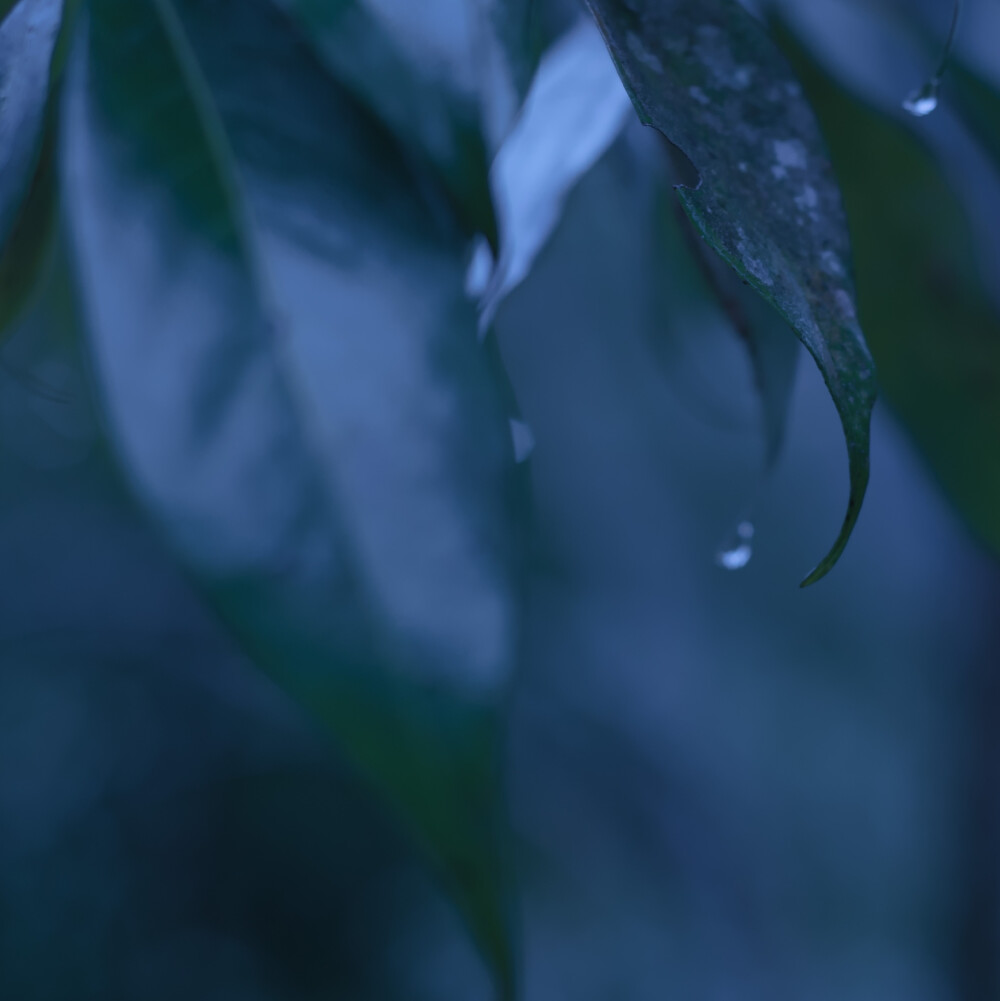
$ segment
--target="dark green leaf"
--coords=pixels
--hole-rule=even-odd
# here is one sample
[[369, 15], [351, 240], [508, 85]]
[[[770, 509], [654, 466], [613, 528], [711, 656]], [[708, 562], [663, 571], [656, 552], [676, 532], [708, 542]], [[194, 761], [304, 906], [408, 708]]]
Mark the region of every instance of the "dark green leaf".
[[51, 236], [55, 211], [55, 190], [53, 166], [55, 131], [49, 97], [51, 68], [62, 16], [63, 0], [24, 0], [0, 26], [0, 332], [10, 328], [33, 293]]
[[68, 70], [62, 175], [94, 365], [113, 437], [135, 490], [249, 651], [276, 680], [325, 720], [347, 751], [402, 812], [448, 878], [507, 996], [512, 977], [498, 787], [498, 702], [515, 655], [514, 536], [510, 511], [513, 461], [505, 413], [462, 288], [462, 244], [420, 200], [395, 146], [301, 48], [280, 14], [257, 0], [171, 3], [167, 0], [93, 0]]
[[955, 105], [995, 164], [1000, 168], [1000, 92], [977, 71], [959, 59], [953, 59], [948, 69], [948, 87]]
[[[785, 434], [799, 348], [786, 323], [721, 260], [700, 237], [674, 197], [657, 197], [657, 267], [675, 275], [673, 299], [673, 310], [682, 313], [693, 313], [704, 307], [704, 301], [713, 299], [724, 312], [734, 333], [742, 341], [751, 365], [760, 406], [765, 468], [773, 467], [779, 455]], [[667, 196], [661, 187], [656, 194]]]
[[930, 151], [905, 128], [868, 107], [834, 83], [785, 26], [780, 34], [828, 139], [849, 215], [856, 262], [860, 311], [877, 362], [884, 393], [917, 442], [944, 488], [975, 530], [992, 547], [1000, 553], [1000, 314], [981, 282], [975, 242], [966, 216], [942, 169]]
[[14, 226], [0, 252], [0, 332], [8, 330], [18, 318], [36, 290], [53, 234], [57, 198], [54, 166], [55, 128], [49, 128], [47, 132], [45, 145], [27, 196], [22, 204]]
[[839, 193], [815, 122], [792, 73], [759, 24], [732, 0], [588, 0], [642, 121], [657, 128], [689, 158], [701, 177], [698, 187], [679, 189], [680, 197], [696, 228], [734, 269], [780, 311], [817, 362], [841, 418], [848, 449], [851, 487], [844, 527], [830, 552], [802, 584], [812, 584], [831, 569], [846, 545], [857, 518], [868, 481], [870, 416], [875, 396], [874, 369], [857, 320], [850, 277], [850, 253]]
[[37, 171], [42, 148], [48, 98], [50, 65], [62, 15], [62, 0], [24, 0], [0, 27], [0, 248], [4, 245], [14, 228]]
[[537, 14], [538, 0], [487, 0], [489, 20], [499, 44], [497, 47], [508, 77], [519, 97], [523, 98], [527, 93], [541, 55]]

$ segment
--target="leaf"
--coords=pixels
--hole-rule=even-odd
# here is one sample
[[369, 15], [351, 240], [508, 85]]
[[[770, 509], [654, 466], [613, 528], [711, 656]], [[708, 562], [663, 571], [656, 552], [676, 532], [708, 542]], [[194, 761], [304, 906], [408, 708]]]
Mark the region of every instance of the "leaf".
[[32, 295], [50, 243], [55, 215], [55, 189], [53, 163], [55, 139], [54, 119], [49, 99], [52, 65], [63, 14], [62, 0], [24, 0], [0, 25], [0, 333], [11, 327]]
[[839, 414], [847, 443], [851, 486], [846, 518], [832, 550], [802, 583], [815, 583], [833, 567], [847, 543], [859, 513], [869, 476], [870, 419], [876, 393], [873, 365], [856, 318], [847, 232], [839, 194], [815, 121], [790, 70], [759, 24], [732, 0], [587, 0], [642, 121], [657, 128], [688, 157], [701, 177], [697, 188], [679, 188], [680, 199], [697, 229], [715, 250], [786, 319], [819, 366]]
[[995, 86], [976, 70], [959, 58], [953, 57], [949, 64], [948, 77], [951, 91], [956, 107], [994, 163], [1000, 168], [1000, 95]]
[[673, 312], [694, 313], [706, 300], [715, 302], [723, 310], [734, 333], [743, 343], [750, 363], [760, 405], [761, 428], [764, 441], [764, 468], [772, 469], [779, 456], [786, 430], [799, 348], [779, 314], [740, 281], [737, 275], [700, 237], [677, 201], [657, 197], [656, 227], [657, 231], [656, 257], [659, 269], [673, 274]]
[[475, 316], [461, 289], [463, 245], [420, 199], [395, 145], [310, 57], [270, 5], [252, 0], [209, 4], [163, 0], [92, 0], [67, 72], [62, 179], [91, 354], [109, 428], [133, 489], [248, 651], [274, 679], [325, 721], [347, 752], [404, 816], [448, 880], [507, 997], [512, 992], [512, 954], [498, 784], [499, 707], [515, 653], [517, 547], [512, 513], [513, 455], [496, 379], [475, 339]]
[[485, 0], [489, 18], [509, 78], [518, 97], [522, 99], [527, 95], [542, 54], [540, 44], [536, 10], [539, 0]]
[[48, 103], [50, 66], [62, 15], [62, 0], [24, 0], [0, 27], [0, 248], [5, 244], [15, 226], [39, 165]]
[[857, 272], [859, 304], [887, 400], [906, 425], [941, 484], [973, 529], [995, 551], [1000, 552], [1000, 312], [982, 283], [972, 227], [938, 160], [908, 129], [873, 110], [836, 84], [814, 59], [787, 23], [777, 22], [783, 47], [795, 66], [827, 137], [849, 215]]
[[429, 57], [424, 64], [400, 48], [391, 32], [364, 0], [274, 0], [275, 4], [295, 20], [325, 66], [402, 141], [411, 155], [428, 163], [443, 180], [469, 232], [482, 232], [496, 243], [496, 227], [488, 187], [488, 158], [477, 96], [453, 85]]
[[538, 0], [465, 0], [466, 5], [480, 17], [479, 34], [473, 49], [474, 63], [479, 69], [478, 89], [487, 139], [492, 151], [496, 152], [514, 125], [522, 103], [527, 95], [542, 54], [541, 35], [537, 17]]
[[558, 223], [565, 198], [577, 181], [586, 173], [615, 140], [626, 121], [628, 100], [592, 21], [583, 18], [545, 54], [517, 122], [496, 156], [490, 177], [500, 222], [501, 250], [493, 278], [484, 298], [482, 324], [488, 327], [502, 299], [527, 276], [536, 257]]
[[0, 252], [0, 333], [9, 330], [20, 316], [38, 288], [39, 280], [52, 240], [56, 213], [55, 144], [55, 128], [48, 128], [45, 145], [30, 188], [10, 233]]

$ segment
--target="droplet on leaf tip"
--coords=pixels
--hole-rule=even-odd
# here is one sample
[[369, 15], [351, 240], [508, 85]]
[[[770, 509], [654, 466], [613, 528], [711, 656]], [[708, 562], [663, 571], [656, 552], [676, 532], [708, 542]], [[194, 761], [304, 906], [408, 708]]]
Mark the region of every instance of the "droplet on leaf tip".
[[919, 89], [909, 94], [902, 104], [903, 109], [915, 117], [923, 117], [933, 112], [938, 107], [938, 93], [939, 83], [937, 79], [932, 79]]
[[913, 92], [903, 101], [903, 109], [915, 117], [923, 117], [933, 112], [938, 106], [938, 93], [941, 79], [947, 68], [956, 39], [961, 9], [961, 0], [955, 0], [948, 34], [939, 64], [934, 74], [920, 89]]

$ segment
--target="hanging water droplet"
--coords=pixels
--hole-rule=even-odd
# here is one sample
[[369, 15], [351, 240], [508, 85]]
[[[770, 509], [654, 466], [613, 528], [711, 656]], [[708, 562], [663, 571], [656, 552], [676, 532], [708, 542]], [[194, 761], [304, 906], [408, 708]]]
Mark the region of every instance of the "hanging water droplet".
[[750, 561], [753, 555], [753, 549], [752, 542], [755, 530], [753, 524], [748, 521], [741, 521], [737, 527], [733, 538], [729, 544], [720, 549], [716, 556], [717, 565], [728, 570], [738, 570], [744, 568]]
[[933, 112], [939, 106], [938, 94], [942, 77], [947, 69], [956, 38], [961, 8], [961, 0], [955, 0], [950, 26], [940, 61], [935, 72], [924, 85], [907, 96], [902, 105], [903, 109], [915, 117], [923, 117]]
[[923, 117], [934, 111], [938, 105], [938, 93], [940, 81], [936, 78], [928, 81], [919, 89], [912, 92], [903, 102], [902, 106], [905, 111], [916, 117]]
[[534, 451], [536, 442], [534, 435], [529, 425], [522, 421], [511, 417], [509, 423], [514, 449], [514, 456], [517, 463], [525, 462]]

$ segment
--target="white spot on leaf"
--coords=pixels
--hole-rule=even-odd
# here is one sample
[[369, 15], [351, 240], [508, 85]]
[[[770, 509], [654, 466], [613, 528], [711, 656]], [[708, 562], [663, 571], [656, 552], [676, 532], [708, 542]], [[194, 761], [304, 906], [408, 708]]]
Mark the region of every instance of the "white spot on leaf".
[[806, 169], [808, 161], [807, 149], [799, 139], [790, 139], [788, 140], [775, 140], [773, 144], [776, 161], [781, 167], [796, 169]]
[[853, 301], [850, 295], [844, 289], [837, 289], [834, 294], [836, 304], [842, 315], [847, 319], [852, 321], [856, 319], [856, 313]]
[[663, 67], [661, 62], [657, 56], [646, 49], [640, 37], [634, 31], [627, 34], [627, 44], [630, 51], [637, 60], [652, 71], [659, 74], [663, 74]]
[[826, 273], [834, 277], [844, 277], [846, 272], [840, 258], [834, 251], [827, 249], [822, 252], [820, 259], [821, 266]]
[[752, 251], [747, 241], [745, 232], [742, 227], [736, 227], [739, 239], [736, 248], [741, 260], [749, 273], [760, 282], [767, 286], [773, 286], [773, 279], [766, 265]]

